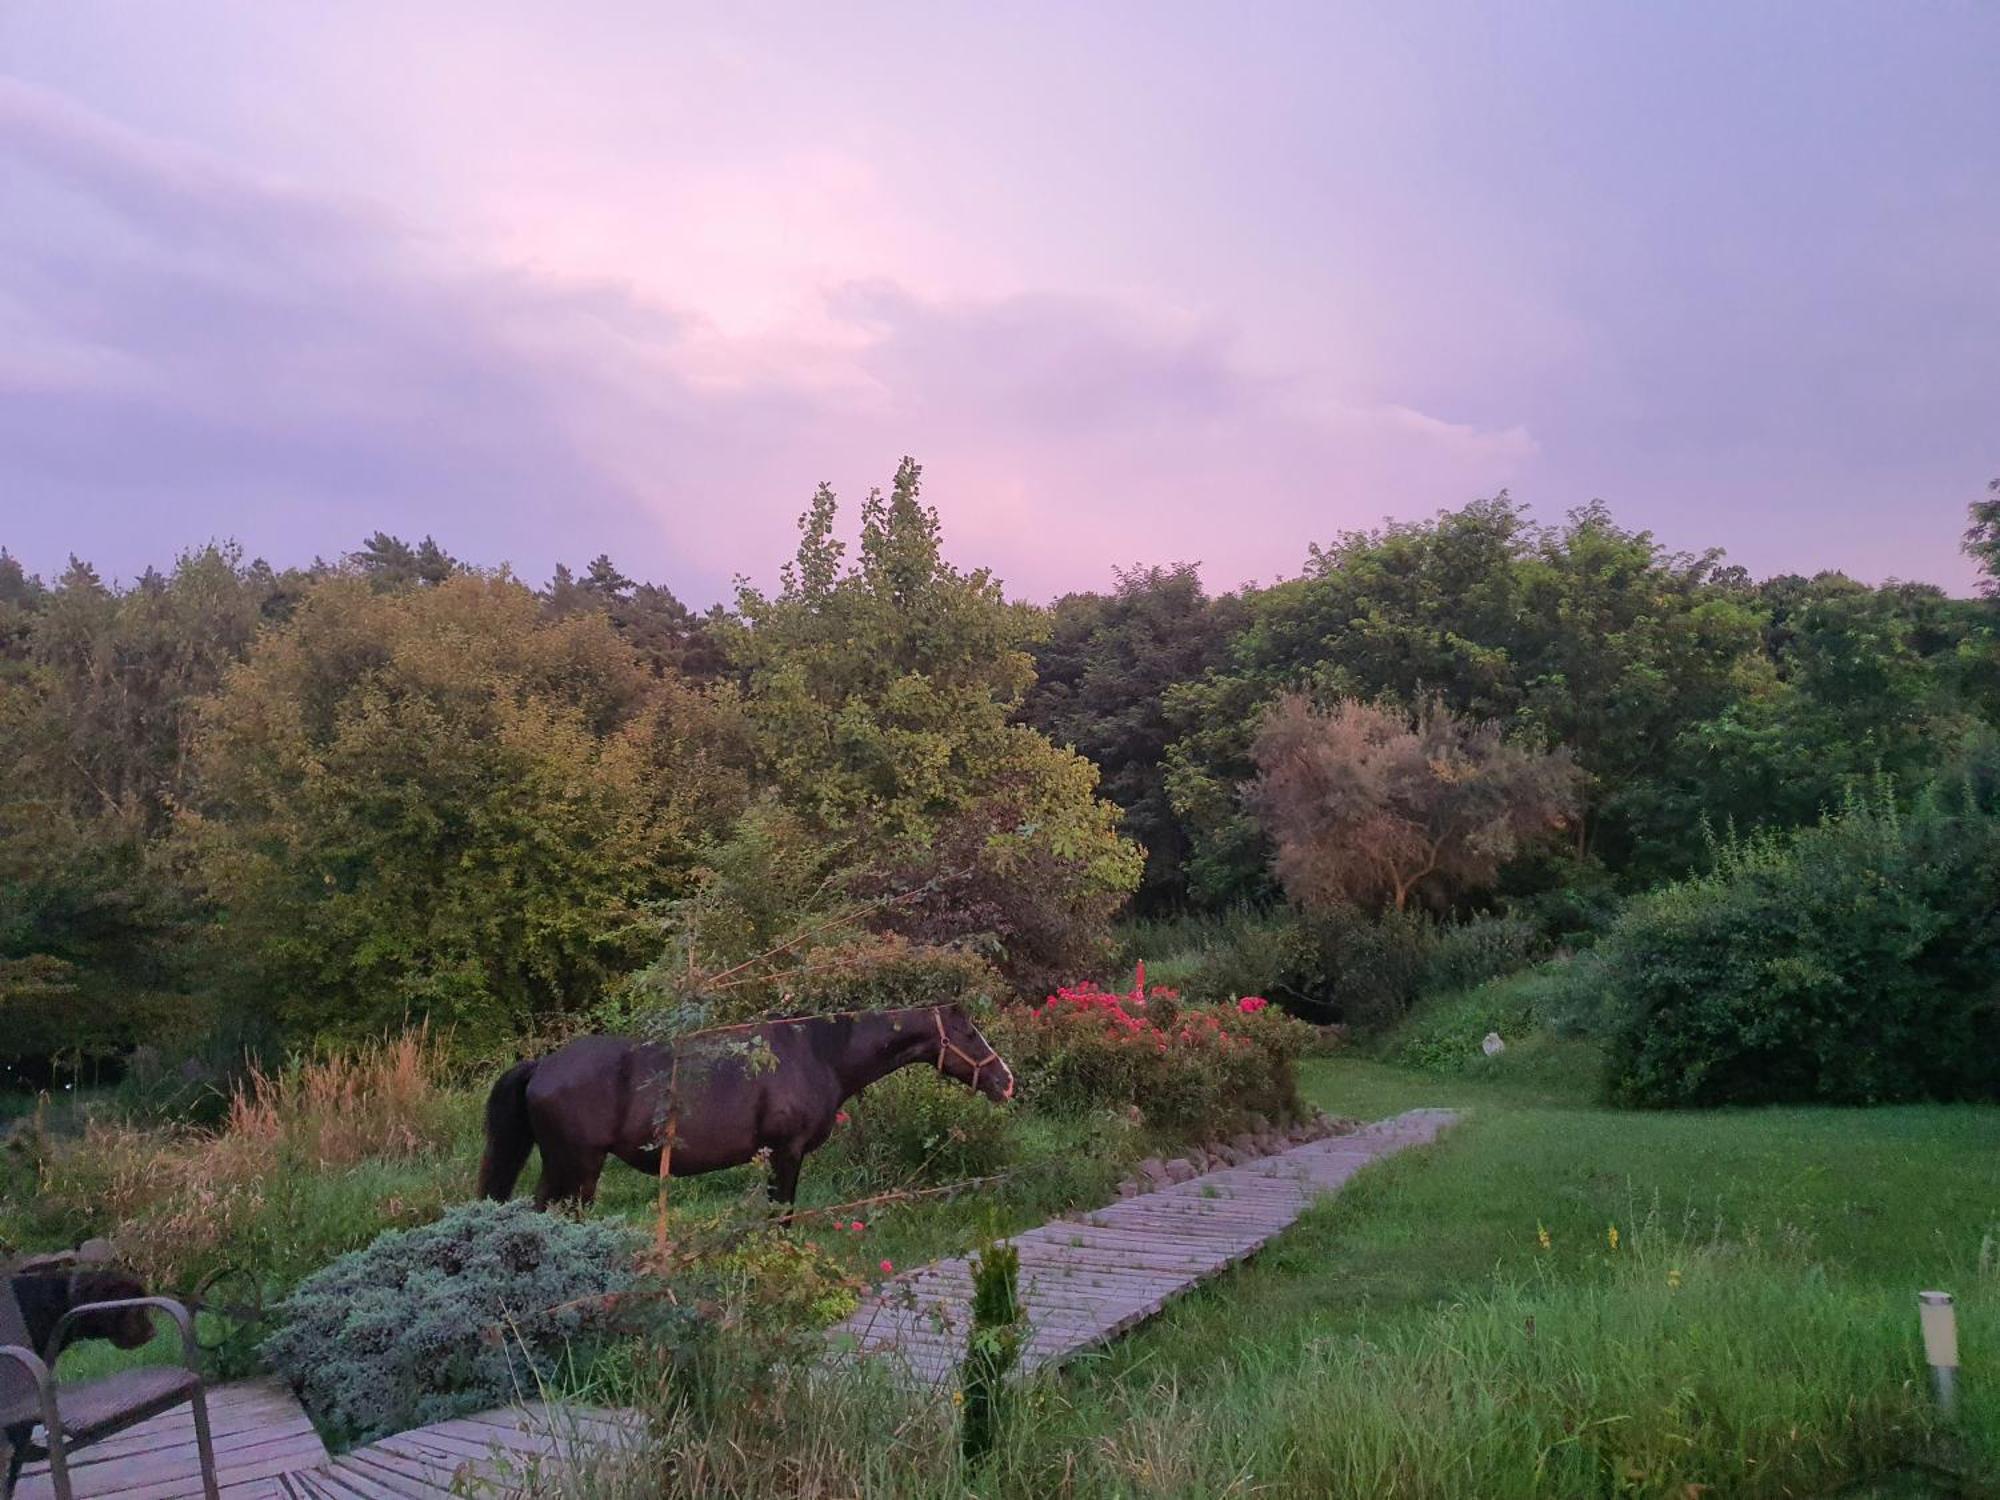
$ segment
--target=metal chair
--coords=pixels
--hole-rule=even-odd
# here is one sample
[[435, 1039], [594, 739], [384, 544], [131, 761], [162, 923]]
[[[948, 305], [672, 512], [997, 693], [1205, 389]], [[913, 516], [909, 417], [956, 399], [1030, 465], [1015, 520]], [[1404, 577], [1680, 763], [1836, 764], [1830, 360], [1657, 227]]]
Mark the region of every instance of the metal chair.
[[[192, 1320], [185, 1306], [169, 1298], [143, 1297], [76, 1305], [59, 1317], [43, 1350], [32, 1348], [32, 1336], [9, 1276], [4, 1296], [0, 1296], [0, 1423], [13, 1447], [0, 1500], [11, 1498], [19, 1471], [26, 1461], [46, 1457], [56, 1500], [74, 1500], [68, 1462], [70, 1453], [181, 1405], [191, 1404], [204, 1494], [208, 1500], [218, 1500], [216, 1466]], [[58, 1383], [52, 1372], [72, 1325], [84, 1315], [141, 1309], [170, 1316], [181, 1330], [183, 1365], [135, 1367], [87, 1382]], [[44, 1431], [40, 1444], [29, 1441], [38, 1421]]]

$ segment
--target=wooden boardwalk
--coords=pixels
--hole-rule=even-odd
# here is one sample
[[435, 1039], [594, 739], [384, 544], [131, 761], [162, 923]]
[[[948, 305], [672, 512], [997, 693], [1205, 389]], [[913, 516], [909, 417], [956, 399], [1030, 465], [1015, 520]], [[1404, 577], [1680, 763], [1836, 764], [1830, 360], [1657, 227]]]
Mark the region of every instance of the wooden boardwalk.
[[[644, 1430], [637, 1414], [534, 1403], [433, 1424], [331, 1457], [291, 1392], [273, 1380], [211, 1387], [209, 1405], [220, 1489], [226, 1500], [446, 1500], [453, 1496], [514, 1494], [534, 1478], [548, 1478], [586, 1452], [595, 1465], [637, 1447]], [[191, 1416], [183, 1407], [75, 1453], [70, 1477], [78, 1500], [117, 1496], [130, 1500], [194, 1500], [202, 1495]], [[53, 1493], [45, 1463], [25, 1470], [16, 1500], [51, 1500]]]
[[[1414, 1145], [1429, 1143], [1458, 1118], [1451, 1110], [1415, 1110], [1342, 1136], [1325, 1139], [1047, 1224], [1011, 1238], [1020, 1256], [1020, 1295], [1030, 1330], [1021, 1359], [1023, 1370], [1060, 1362], [1088, 1347], [1104, 1342], [1158, 1312], [1168, 1301], [1248, 1256], [1292, 1223], [1320, 1196], [1337, 1189], [1364, 1166]], [[951, 1383], [967, 1348], [972, 1282], [970, 1260], [959, 1258], [934, 1263], [889, 1280], [853, 1316], [833, 1331], [836, 1361], [878, 1360], [924, 1386]]]

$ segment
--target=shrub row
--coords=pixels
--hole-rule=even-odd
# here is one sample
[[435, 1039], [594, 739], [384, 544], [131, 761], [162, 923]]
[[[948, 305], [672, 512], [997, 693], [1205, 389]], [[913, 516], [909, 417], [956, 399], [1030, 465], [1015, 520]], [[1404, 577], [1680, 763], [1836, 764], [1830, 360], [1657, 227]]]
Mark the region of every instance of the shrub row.
[[1758, 838], [1721, 846], [1712, 872], [1635, 899], [1594, 953], [1602, 983], [1615, 1003], [1609, 1037], [1612, 1084], [1619, 1098], [1640, 1104], [1698, 1106], [1755, 1102], [1875, 1103], [1900, 1100], [2000, 1098], [2000, 824], [1968, 801], [1952, 808], [1933, 795], [1904, 815], [1887, 795], [1855, 801], [1825, 823], [1788, 839]]
[[1036, 1006], [1008, 1008], [989, 1025], [988, 1033], [1020, 1078], [1023, 1098], [1039, 1108], [1067, 1111], [1137, 1107], [1149, 1123], [1172, 1129], [1216, 1130], [1248, 1112], [1287, 1121], [1301, 1112], [1294, 1064], [1313, 1041], [1313, 1029], [1253, 995], [1222, 1006], [1187, 1003], [1172, 989], [1139, 986], [1121, 995], [1086, 984], [1063, 989]]

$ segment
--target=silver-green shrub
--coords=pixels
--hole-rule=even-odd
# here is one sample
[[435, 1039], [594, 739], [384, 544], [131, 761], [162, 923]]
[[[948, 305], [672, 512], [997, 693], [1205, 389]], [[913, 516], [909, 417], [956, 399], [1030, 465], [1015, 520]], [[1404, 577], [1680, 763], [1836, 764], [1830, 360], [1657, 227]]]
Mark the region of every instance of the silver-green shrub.
[[294, 1385], [317, 1422], [337, 1436], [358, 1441], [535, 1396], [540, 1384], [569, 1353], [598, 1341], [612, 1323], [612, 1294], [631, 1286], [636, 1242], [631, 1229], [543, 1213], [520, 1200], [505, 1204], [478, 1202], [455, 1207], [431, 1225], [383, 1234], [365, 1248], [343, 1256], [300, 1283], [281, 1308], [282, 1327], [262, 1345], [265, 1359]]

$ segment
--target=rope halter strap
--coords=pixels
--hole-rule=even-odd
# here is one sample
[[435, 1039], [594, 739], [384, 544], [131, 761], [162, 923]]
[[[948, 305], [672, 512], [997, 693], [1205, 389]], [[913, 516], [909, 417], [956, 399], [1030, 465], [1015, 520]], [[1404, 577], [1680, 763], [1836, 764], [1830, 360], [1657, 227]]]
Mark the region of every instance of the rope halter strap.
[[977, 1090], [984, 1070], [990, 1066], [997, 1066], [1008, 1075], [1008, 1095], [1012, 1094], [1012, 1074], [997, 1051], [982, 1035], [979, 1039], [986, 1045], [987, 1051], [985, 1057], [975, 1058], [950, 1039], [946, 1032], [943, 1008], [933, 1010], [937, 1030], [939, 1049], [936, 1065], [940, 1072], [945, 1071], [945, 1061], [948, 1056], [957, 1058], [973, 1070], [967, 1085]]

